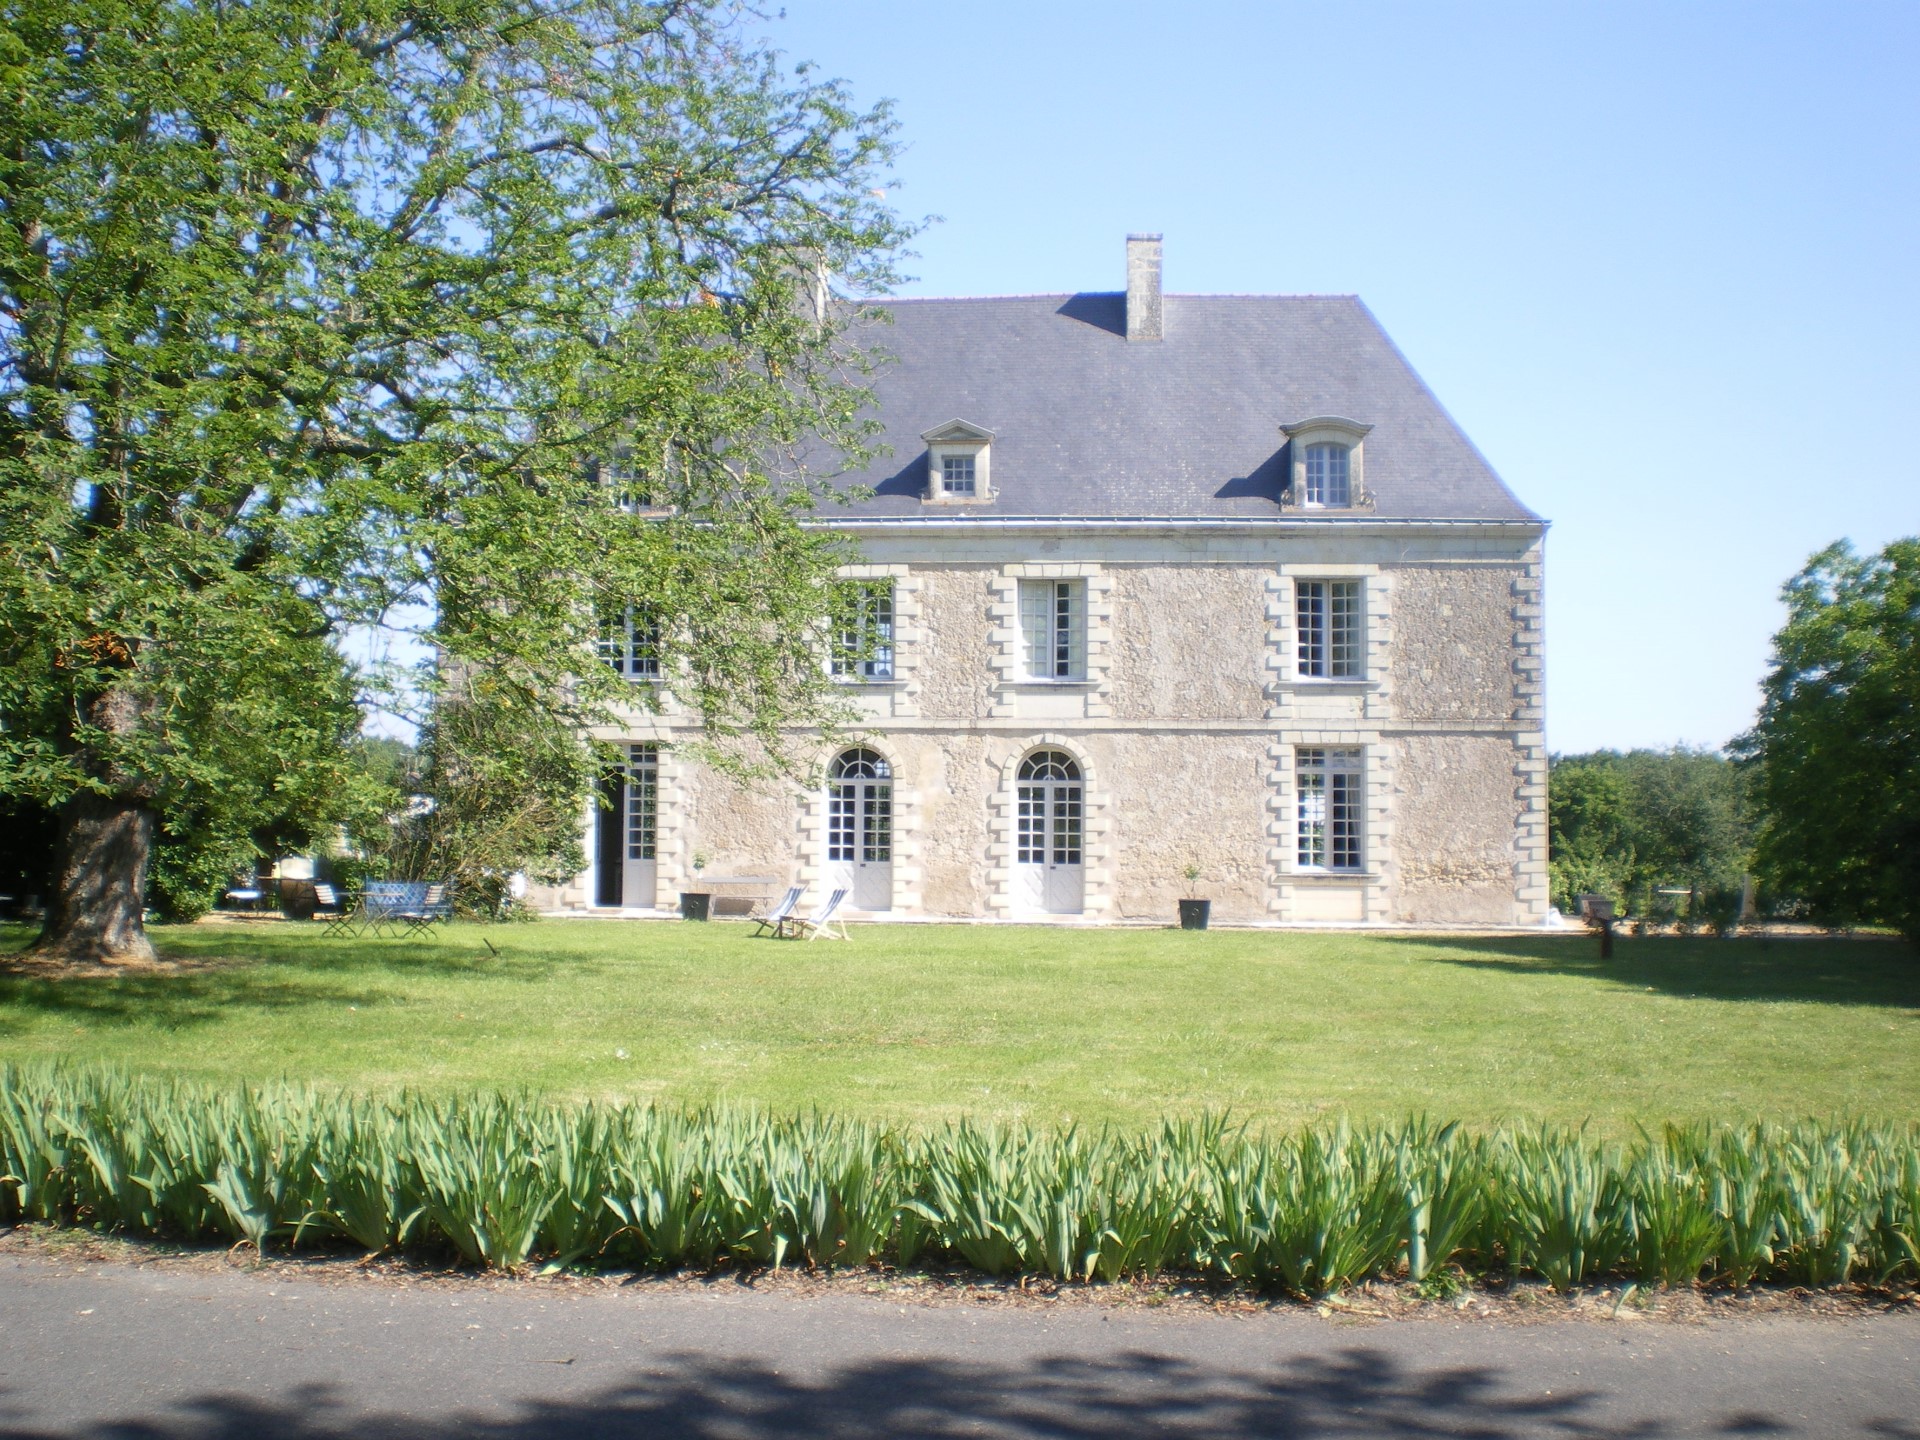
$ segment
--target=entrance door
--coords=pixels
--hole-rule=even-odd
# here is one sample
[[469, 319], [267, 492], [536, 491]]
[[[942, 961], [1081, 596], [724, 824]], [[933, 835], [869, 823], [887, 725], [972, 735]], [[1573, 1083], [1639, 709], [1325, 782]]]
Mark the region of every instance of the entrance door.
[[596, 850], [598, 874], [595, 903], [602, 906], [653, 908], [656, 904], [656, 844], [658, 765], [657, 746], [650, 744], [631, 744], [627, 763], [602, 778], [604, 801], [598, 812], [599, 835]]
[[828, 892], [845, 887], [852, 907], [869, 912], [892, 909], [891, 816], [891, 773], [887, 760], [864, 746], [843, 752], [830, 766], [828, 776], [828, 852], [825, 878]]
[[1082, 777], [1076, 762], [1064, 752], [1044, 749], [1028, 756], [1020, 766], [1017, 778], [1014, 892], [1017, 908], [1029, 912], [1078, 915], [1084, 907], [1084, 874], [1082, 850]]

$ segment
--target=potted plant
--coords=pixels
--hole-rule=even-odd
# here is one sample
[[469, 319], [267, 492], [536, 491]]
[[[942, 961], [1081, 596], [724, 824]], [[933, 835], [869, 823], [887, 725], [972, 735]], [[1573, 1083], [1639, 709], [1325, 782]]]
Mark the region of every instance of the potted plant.
[[[1208, 928], [1210, 912], [1210, 900], [1197, 898], [1183, 898], [1178, 901], [1180, 928], [1187, 930], [1204, 930]], [[1203, 872], [1197, 862], [1189, 861], [1182, 871], [1190, 892]]]
[[[709, 920], [711, 893], [696, 891], [680, 893], [680, 912], [682, 920], [703, 921]], [[707, 863], [707, 858], [703, 852], [696, 852], [692, 858], [692, 866], [697, 884], [700, 875]]]

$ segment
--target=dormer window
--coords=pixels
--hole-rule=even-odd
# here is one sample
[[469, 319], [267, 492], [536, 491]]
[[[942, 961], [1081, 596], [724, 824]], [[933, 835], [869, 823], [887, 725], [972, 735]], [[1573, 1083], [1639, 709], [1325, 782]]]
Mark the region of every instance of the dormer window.
[[990, 503], [993, 498], [990, 467], [993, 432], [964, 420], [956, 419], [921, 435], [928, 446], [929, 465], [925, 504], [974, 505]]
[[1373, 427], [1339, 417], [1318, 417], [1282, 428], [1290, 443], [1289, 481], [1280, 498], [1283, 508], [1336, 509], [1370, 508], [1372, 502], [1363, 481], [1363, 442]]
[[1343, 445], [1325, 443], [1307, 447], [1304, 504], [1309, 507], [1348, 508], [1351, 503], [1349, 448]]

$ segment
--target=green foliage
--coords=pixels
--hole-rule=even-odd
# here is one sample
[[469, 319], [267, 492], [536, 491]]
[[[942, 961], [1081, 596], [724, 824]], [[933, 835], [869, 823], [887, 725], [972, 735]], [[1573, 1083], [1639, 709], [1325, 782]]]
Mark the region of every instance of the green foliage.
[[1736, 915], [1742, 877], [1749, 865], [1753, 826], [1744, 778], [1736, 765], [1717, 753], [1677, 747], [1668, 751], [1602, 751], [1552, 758], [1549, 777], [1549, 877], [1556, 904], [1570, 913], [1579, 893], [1601, 893], [1638, 913], [1648, 913], [1658, 887], [1689, 887], [1702, 891], [1733, 892]]
[[523, 691], [494, 684], [486, 676], [467, 675], [457, 694], [444, 692], [423, 735], [411, 792], [424, 796], [431, 808], [390, 814], [356, 829], [352, 837], [365, 869], [384, 878], [450, 882], [463, 914], [500, 919], [511, 907], [507, 879], [518, 870], [543, 883], [567, 879], [585, 867], [578, 824], [594, 772], [595, 751], [580, 742], [577, 731]]
[[1920, 946], [1920, 539], [1902, 539], [1873, 556], [1858, 556], [1843, 542], [1819, 553], [1783, 589], [1789, 619], [1776, 636], [1759, 719], [1737, 747], [1751, 767], [1765, 819], [1758, 840], [1758, 867], [1772, 886], [1799, 899], [1814, 916], [1832, 923], [1892, 925]]
[[377, 1253], [406, 1248], [451, 1251], [470, 1264], [505, 1270], [590, 1264], [704, 1268], [724, 1259], [751, 1266], [863, 1266], [886, 1256], [908, 1265], [930, 1254], [990, 1275], [1043, 1274], [1065, 1281], [1194, 1274], [1310, 1295], [1397, 1273], [1442, 1292], [1452, 1268], [1505, 1264], [1566, 1289], [1607, 1274], [1663, 1284], [1778, 1279], [1813, 1285], [1920, 1279], [1920, 1128], [1854, 1124], [1675, 1128], [1626, 1148], [1553, 1127], [1471, 1137], [1427, 1124], [1316, 1127], [1280, 1137], [1252, 1134], [1203, 1117], [1140, 1135], [959, 1122], [927, 1134], [814, 1115], [784, 1118], [738, 1109], [671, 1110], [590, 1103], [570, 1106], [500, 1095], [372, 1098], [284, 1086], [232, 1090], [81, 1066], [0, 1069], [0, 1224], [23, 1218], [184, 1239], [296, 1245], [322, 1240]]
[[[750, 734], [776, 765], [792, 725], [834, 718], [831, 684], [812, 657], [825, 642], [824, 592], [843, 543], [803, 523], [828, 491], [815, 478], [867, 443], [846, 310], [803, 311], [795, 293], [816, 264], [868, 294], [885, 288], [905, 229], [881, 202], [892, 120], [853, 108], [842, 89], [744, 44], [721, 0], [659, 6], [634, 0], [282, 0], [274, 5], [35, 0], [0, 27], [0, 390], [0, 791], [58, 807], [81, 792], [159, 815], [197, 857], [166, 880], [178, 909], [263, 825], [310, 830], [339, 821], [356, 687], [333, 642], [350, 628], [426, 613], [422, 634], [457, 687], [473, 676], [577, 730], [637, 695], [594, 659], [595, 615], [640, 603], [671, 626], [674, 695], [721, 740]], [[631, 473], [615, 485], [600, 463], [618, 453]]]

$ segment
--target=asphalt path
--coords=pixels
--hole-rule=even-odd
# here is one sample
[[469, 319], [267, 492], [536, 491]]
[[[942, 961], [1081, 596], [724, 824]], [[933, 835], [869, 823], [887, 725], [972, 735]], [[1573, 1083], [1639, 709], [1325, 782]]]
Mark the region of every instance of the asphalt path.
[[1063, 1440], [1124, 1435], [1477, 1437], [1868, 1436], [1920, 1440], [1920, 1315], [1909, 1313], [1668, 1321], [1407, 1320], [1357, 1326], [1290, 1309], [1241, 1314], [1078, 1305], [901, 1304], [884, 1296], [638, 1286], [622, 1289], [304, 1281], [279, 1266], [261, 1272], [75, 1261], [20, 1254], [0, 1256], [0, 1435], [13, 1440], [176, 1440], [181, 1437], [359, 1440], [633, 1440], [637, 1437], [1042, 1437]]

